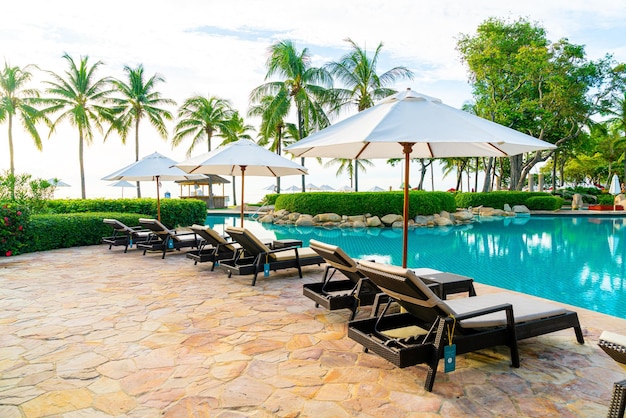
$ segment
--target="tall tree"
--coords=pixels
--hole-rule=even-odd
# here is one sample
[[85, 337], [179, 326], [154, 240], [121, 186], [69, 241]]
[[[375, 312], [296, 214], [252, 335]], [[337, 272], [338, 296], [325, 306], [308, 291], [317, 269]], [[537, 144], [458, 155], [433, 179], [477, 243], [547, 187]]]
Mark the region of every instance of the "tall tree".
[[[220, 145], [224, 145], [242, 139], [252, 140], [251, 135], [247, 132], [255, 130], [253, 126], [245, 123], [245, 121], [238, 111], [234, 111], [229, 121], [227, 121], [224, 134], [223, 133], [224, 139]], [[236, 177], [232, 176], [233, 205], [237, 205], [236, 196]]]
[[[167, 105], [176, 105], [175, 101], [161, 97], [161, 93], [154, 90], [157, 84], [165, 81], [163, 77], [157, 74], [145, 80], [143, 65], [138, 65], [135, 69], [125, 65], [124, 70], [127, 76], [127, 81], [114, 79], [111, 81], [114, 88], [122, 97], [115, 97], [111, 98], [116, 117], [105, 137], [105, 141], [111, 131], [115, 130], [119, 133], [123, 143], [125, 143], [130, 130], [134, 127], [135, 141], [135, 153], [136, 161], [139, 161], [139, 127], [142, 119], [147, 118], [163, 139], [167, 139], [167, 129], [165, 121], [172, 119], [172, 113], [160, 106]], [[141, 197], [140, 182], [137, 182], [137, 197]]]
[[[606, 122], [611, 126], [611, 130], [615, 133], [622, 135], [621, 141], [619, 141], [617, 145], [623, 146], [626, 141], [626, 92], [624, 92], [622, 96], [614, 100], [611, 107], [606, 110], [605, 112], [609, 117]], [[626, 149], [624, 149], [624, 178], [626, 182]]]
[[86, 199], [86, 194], [83, 153], [85, 144], [89, 145], [93, 142], [94, 126], [99, 132], [103, 132], [102, 121], [112, 122], [114, 117], [112, 109], [106, 106], [107, 99], [112, 91], [109, 77], [96, 79], [96, 72], [104, 64], [101, 60], [89, 66], [88, 56], [82, 56], [78, 65], [67, 53], [62, 56], [67, 62], [69, 68], [65, 73], [65, 78], [49, 71], [52, 81], [43, 81], [49, 86], [45, 91], [54, 97], [45, 100], [52, 104], [46, 111], [53, 112], [61, 112], [59, 117], [51, 124], [50, 136], [54, 132], [59, 123], [66, 120], [78, 130], [79, 142], [79, 159], [81, 183], [81, 197]]
[[[290, 102], [286, 94], [286, 90], [283, 89], [278, 92], [283, 97], [267, 96], [261, 97], [258, 103], [252, 104], [247, 114], [251, 116], [261, 117], [261, 124], [259, 132], [259, 145], [265, 146], [269, 144], [269, 149], [281, 156], [283, 147], [294, 142], [292, 138], [298, 138], [297, 129], [294, 124], [285, 122], [290, 110]], [[276, 177], [276, 192], [281, 193], [281, 186], [280, 177]], [[290, 131], [293, 135], [289, 136]]]
[[[269, 96], [279, 100], [295, 104], [298, 124], [299, 139], [305, 138], [310, 131], [321, 129], [329, 125], [329, 121], [323, 107], [329, 99], [328, 90], [332, 85], [332, 77], [328, 71], [322, 68], [312, 67], [308, 48], [298, 51], [292, 40], [283, 40], [272, 45], [269, 49], [269, 57], [266, 63], [267, 71], [265, 80], [277, 75], [282, 80], [268, 82], [256, 88], [251, 92], [250, 99], [251, 103], [259, 103], [263, 97]], [[302, 179], [302, 190], [305, 191], [305, 178], [303, 174]], [[305, 158], [301, 158], [302, 166]]]
[[6, 61], [4, 68], [0, 73], [0, 123], [7, 122], [8, 128], [8, 138], [10, 165], [9, 173], [13, 176], [15, 172], [13, 134], [13, 126], [14, 118], [19, 118], [24, 128], [30, 135], [33, 139], [38, 150], [42, 151], [42, 143], [40, 135], [35, 125], [39, 119], [47, 120], [44, 114], [35, 107], [37, 104], [41, 103], [39, 91], [35, 89], [26, 88], [27, 83], [31, 80], [32, 76], [30, 69], [34, 66], [28, 65], [22, 68], [10, 66]]
[[355, 186], [355, 182], [356, 180], [355, 175], [357, 171], [357, 167], [361, 167], [361, 171], [365, 172], [365, 167], [368, 166], [370, 167], [374, 165], [370, 160], [362, 159], [363, 160], [340, 159], [336, 158], [328, 161], [324, 166], [328, 168], [337, 165], [338, 168], [335, 175], [339, 176], [345, 172], [348, 174], [350, 181], [350, 187], [358, 191]]
[[[562, 147], [580, 135], [589, 117], [598, 111], [594, 103], [606, 93], [609, 57], [593, 62], [586, 60], [583, 46], [571, 44], [565, 38], [553, 43], [547, 40], [544, 28], [523, 19], [510, 23], [499, 19], [492, 18], [480, 24], [475, 35], [462, 35], [457, 42], [457, 49], [468, 68], [478, 115]], [[520, 155], [510, 157], [510, 189], [521, 189], [529, 172], [536, 164], [549, 158], [555, 151], [538, 151], [524, 156]], [[489, 171], [492, 164], [488, 163], [485, 189], [490, 178]]]
[[185, 138], [192, 137], [192, 142], [187, 151], [187, 156], [190, 156], [196, 146], [200, 143], [206, 140], [209, 153], [212, 149], [212, 140], [213, 136], [220, 136], [224, 137], [228, 131], [230, 122], [234, 112], [229, 101], [215, 96], [204, 97], [202, 96], [194, 96], [187, 99], [179, 109], [178, 114], [179, 119], [175, 127], [175, 131], [172, 141], [172, 146], [179, 146]]
[[[378, 76], [377, 71], [377, 66], [383, 45], [382, 41], [378, 44], [372, 57], [368, 56], [366, 49], [359, 46], [351, 38], [344, 40], [350, 44], [351, 50], [337, 61], [329, 62], [326, 67], [332, 76], [343, 84], [343, 88], [333, 88], [332, 92], [335, 97], [334, 104], [338, 110], [355, 107], [359, 112], [373, 106], [374, 102], [397, 92], [389, 87], [398, 81], [413, 78], [413, 72], [402, 66], [397, 66]], [[342, 167], [347, 166], [354, 168], [354, 187], [358, 192], [358, 168], [373, 165], [369, 162], [362, 164], [354, 164], [337, 161], [332, 164], [338, 164]]]

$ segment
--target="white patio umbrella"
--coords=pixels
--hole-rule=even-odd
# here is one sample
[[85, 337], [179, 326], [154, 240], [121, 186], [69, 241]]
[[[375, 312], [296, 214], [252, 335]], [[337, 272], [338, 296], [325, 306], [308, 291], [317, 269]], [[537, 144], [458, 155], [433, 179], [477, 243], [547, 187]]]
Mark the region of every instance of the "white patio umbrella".
[[325, 191], [333, 191], [335, 190], [332, 186], [324, 184], [321, 187], [320, 185], [320, 190]]
[[47, 180], [52, 186], [57, 187], [71, 187], [69, 184], [64, 182], [59, 179], [55, 178], [51, 178]]
[[302, 190], [297, 186], [293, 185], [287, 188], [283, 190], [286, 190], [284, 191], [294, 192]]
[[305, 185], [305, 190], [312, 191], [316, 191], [321, 189], [313, 183], [309, 183]]
[[[614, 196], [615, 196], [621, 193], [619, 178], [616, 173], [614, 174], [611, 181], [609, 188], [609, 193]], [[614, 212], [616, 209], [615, 200], [615, 198], [613, 202], [614, 204]]]
[[159, 153], [155, 152], [133, 163], [102, 178], [102, 180], [111, 181], [119, 180], [136, 181], [155, 181], [157, 190], [157, 217], [160, 222], [160, 181], [171, 181], [187, 179], [195, 179], [204, 178], [204, 176], [192, 176], [180, 169], [174, 166], [177, 162]]
[[246, 139], [241, 139], [215, 150], [187, 160], [174, 166], [190, 174], [218, 174], [236, 176], [242, 176], [241, 187], [242, 191], [241, 202], [241, 225], [243, 227], [245, 175], [278, 177], [288, 175], [298, 175], [307, 174], [306, 168], [292, 161], [270, 151]]
[[367, 191], [377, 192], [379, 191], [383, 191], [386, 190], [378, 186], [375, 186], [371, 188]]
[[[285, 149], [293, 155], [303, 157], [325, 157], [350, 159], [397, 158], [401, 157], [405, 158], [404, 184], [408, 186], [409, 181], [410, 158], [434, 158], [487, 156], [500, 157], [520, 154], [541, 149], [555, 148], [555, 146], [522, 133], [444, 104], [438, 99], [418, 93], [409, 89], [385, 98], [380, 103], [313, 134]], [[403, 267], [406, 267], [408, 241], [408, 187], [404, 187], [404, 199], [403, 218], [404, 222], [403, 247]]]
[[113, 183], [108, 186], [115, 187], [121, 187], [122, 189], [122, 199], [124, 195], [124, 188], [127, 187], [134, 187], [134, 185], [125, 180], [120, 180]]

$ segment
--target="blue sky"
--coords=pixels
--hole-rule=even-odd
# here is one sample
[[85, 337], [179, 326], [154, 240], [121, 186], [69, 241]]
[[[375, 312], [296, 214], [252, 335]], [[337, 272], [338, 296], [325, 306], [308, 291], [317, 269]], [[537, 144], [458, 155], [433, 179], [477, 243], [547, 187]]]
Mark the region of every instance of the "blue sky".
[[[472, 98], [464, 68], [454, 48], [459, 33], [473, 34], [480, 23], [490, 17], [514, 19], [524, 17], [543, 26], [552, 42], [566, 36], [572, 43], [585, 45], [588, 58], [595, 59], [609, 53], [626, 63], [626, 5], [623, 1], [603, 0], [592, 2], [565, 0], [538, 1], [438, 0], [355, 1], [318, 0], [310, 9], [303, 9], [298, 2], [277, 0], [188, 1], [110, 1], [101, 7], [74, 0], [34, 0], [27, 3], [12, 2], [3, 6], [3, 24], [0, 28], [0, 55], [12, 65], [37, 64], [41, 69], [62, 73], [66, 67], [61, 57], [65, 51], [72, 56], [88, 55], [92, 61], [101, 60], [106, 63], [99, 75], [122, 77], [122, 66], [143, 64], [148, 75], [159, 73], [167, 79], [160, 87], [164, 96], [181, 103], [192, 94], [216, 95], [230, 100], [243, 115], [247, 112], [249, 91], [264, 82], [267, 47], [277, 40], [293, 39], [298, 47], [308, 47], [316, 66], [338, 58], [348, 49], [344, 39], [348, 37], [372, 51], [382, 40], [384, 53], [378, 67], [379, 73], [400, 64], [416, 72], [416, 79], [394, 86], [399, 89], [409, 88], [441, 99], [447, 104], [458, 107]], [[43, 178], [58, 177], [74, 187], [58, 189], [57, 197], [80, 197], [77, 134], [70, 126], [61, 126], [44, 144], [44, 152], [37, 151], [29, 138], [16, 126], [14, 130], [16, 171]], [[99, 179], [134, 160], [134, 147], [112, 136], [105, 144], [97, 135], [93, 143], [85, 150], [87, 197], [118, 197], [122, 193]], [[139, 151], [142, 156], [158, 151], [180, 162], [184, 159], [188, 143], [174, 150], [146, 123], [141, 126]], [[399, 188], [400, 171], [376, 161], [376, 167], [359, 176], [361, 191], [376, 186]], [[347, 176], [335, 177], [333, 169], [326, 169], [310, 160], [308, 182], [341, 186], [349, 183]], [[252, 201], [263, 196], [261, 189], [273, 181], [269, 178], [247, 179], [246, 194]], [[0, 170], [9, 169], [6, 125], [0, 127]], [[440, 171], [435, 169], [435, 187], [442, 191], [454, 184], [453, 177], [442, 179]], [[45, 72], [36, 71], [33, 87], [44, 88], [39, 82], [47, 76]], [[282, 185], [301, 184], [298, 177], [285, 177]], [[175, 195], [179, 194], [176, 186], [164, 184]], [[143, 195], [150, 195], [152, 188], [144, 184]], [[40, 131], [47, 137], [47, 131], [43, 126]]]

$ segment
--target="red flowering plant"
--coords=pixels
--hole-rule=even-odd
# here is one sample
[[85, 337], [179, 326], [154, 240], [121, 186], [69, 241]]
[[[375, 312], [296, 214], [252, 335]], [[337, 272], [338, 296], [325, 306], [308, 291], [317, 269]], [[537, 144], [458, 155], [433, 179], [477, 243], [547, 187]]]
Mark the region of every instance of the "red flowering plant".
[[5, 201], [0, 203], [0, 257], [16, 255], [21, 253], [21, 249], [26, 245], [25, 238], [25, 230], [28, 223], [29, 213], [28, 208], [23, 205]]

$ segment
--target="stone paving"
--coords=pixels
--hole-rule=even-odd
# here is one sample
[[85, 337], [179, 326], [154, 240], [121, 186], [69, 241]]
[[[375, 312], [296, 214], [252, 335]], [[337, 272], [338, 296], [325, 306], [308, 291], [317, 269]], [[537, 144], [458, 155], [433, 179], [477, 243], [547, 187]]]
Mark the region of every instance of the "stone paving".
[[[626, 321], [578, 308], [587, 344], [577, 345], [572, 329], [520, 342], [521, 368], [511, 369], [505, 348], [485, 350], [457, 357], [457, 371], [445, 374], [440, 367], [432, 394], [423, 390], [426, 368], [421, 366], [399, 369], [356, 344], [345, 335], [349, 311], [327, 312], [302, 295], [302, 283], [319, 280], [322, 267], [304, 267], [306, 277], [298, 280], [296, 270], [275, 271], [252, 288], [250, 276], [228, 276], [222, 271], [210, 272], [210, 266], [195, 265], [181, 253], [169, 253], [164, 260], [154, 254], [91, 246], [0, 258], [0, 417], [351, 417], [430, 416], [434, 417], [481, 416], [606, 416], [613, 382], [624, 379], [624, 372], [596, 346], [602, 329], [626, 334]], [[478, 284], [478, 294], [497, 290]], [[365, 308], [359, 315], [369, 315]]]

